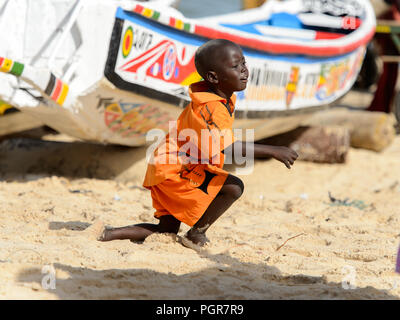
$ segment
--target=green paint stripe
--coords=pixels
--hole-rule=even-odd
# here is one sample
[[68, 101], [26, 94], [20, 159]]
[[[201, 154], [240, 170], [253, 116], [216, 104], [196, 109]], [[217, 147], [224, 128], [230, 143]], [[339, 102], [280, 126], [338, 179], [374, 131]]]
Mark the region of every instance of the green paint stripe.
[[120, 121], [119, 117], [118, 119], [114, 120], [107, 125], [110, 127], [111, 127], [117, 124], [119, 123], [117, 122], [121, 122]]
[[156, 11], [154, 11], [152, 17], [152, 19], [157, 20], [158, 20], [160, 16], [160, 12]]
[[399, 33], [400, 31], [400, 27], [398, 26], [391, 26], [390, 28], [390, 32], [393, 33]]
[[183, 30], [184, 29], [186, 31], [190, 31], [190, 24], [189, 23], [185, 23], [184, 26]]
[[11, 74], [13, 74], [17, 76], [21, 76], [22, 73], [24, 69], [24, 64], [18, 63], [19, 62], [14, 62], [11, 70], [10, 71]]
[[398, 51], [400, 52], [400, 39], [398, 35], [397, 34], [393, 34], [392, 32], [391, 37]]

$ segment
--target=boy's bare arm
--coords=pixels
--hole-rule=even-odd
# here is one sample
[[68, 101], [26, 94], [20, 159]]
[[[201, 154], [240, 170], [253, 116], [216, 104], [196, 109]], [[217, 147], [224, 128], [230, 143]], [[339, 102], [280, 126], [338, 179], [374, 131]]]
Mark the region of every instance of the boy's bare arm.
[[224, 153], [232, 152], [233, 155], [241, 151], [242, 156], [245, 157], [253, 154], [254, 158], [262, 159], [271, 157], [285, 164], [288, 169], [290, 169], [290, 167], [294, 162], [297, 159], [298, 155], [295, 151], [287, 147], [279, 146], [275, 146], [252, 143], [248, 143], [241, 141], [238, 141], [224, 149]]

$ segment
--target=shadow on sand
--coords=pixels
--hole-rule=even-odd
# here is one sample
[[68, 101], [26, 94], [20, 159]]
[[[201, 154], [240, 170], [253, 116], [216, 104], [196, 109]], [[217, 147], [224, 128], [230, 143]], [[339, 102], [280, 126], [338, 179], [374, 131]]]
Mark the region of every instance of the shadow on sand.
[[[225, 253], [214, 254], [204, 253], [198, 253], [202, 258], [211, 260], [216, 265], [199, 271], [179, 275], [171, 273], [164, 273], [142, 268], [95, 270], [85, 267], [75, 267], [58, 263], [53, 264], [56, 273], [62, 271], [70, 276], [66, 279], [56, 278], [56, 288], [53, 290], [47, 289], [61, 299], [144, 299], [148, 300], [159, 299], [174, 300], [198, 299], [202, 300], [213, 299], [251, 300], [268, 299], [298, 299], [302, 300], [317, 299], [357, 300], [362, 299], [399, 300], [387, 291], [369, 287], [344, 290], [341, 283], [327, 282], [323, 276], [319, 277], [298, 274], [294, 275], [284, 275], [275, 267], [263, 263], [257, 264], [243, 262]], [[28, 283], [35, 282], [41, 284], [44, 276], [39, 268], [27, 268], [18, 275], [17, 281]]]

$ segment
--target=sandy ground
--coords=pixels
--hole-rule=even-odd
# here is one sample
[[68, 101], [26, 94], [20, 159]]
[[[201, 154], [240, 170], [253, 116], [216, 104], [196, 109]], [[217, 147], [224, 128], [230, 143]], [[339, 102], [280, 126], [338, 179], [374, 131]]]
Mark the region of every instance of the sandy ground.
[[[245, 183], [245, 192], [241, 199], [210, 228], [208, 235], [212, 243], [207, 249], [200, 253], [182, 246], [178, 240], [189, 228], [183, 225], [177, 237], [170, 235], [152, 235], [142, 244], [120, 241], [103, 243], [92, 240], [86, 230], [97, 218], [112, 226], [123, 226], [140, 222], [155, 222], [149, 192], [141, 187], [145, 166], [145, 149], [94, 145], [78, 142], [45, 141], [46, 137], [40, 140], [17, 137], [0, 142], [0, 227], [0, 299], [400, 299], [400, 275], [394, 272], [397, 249], [400, 243], [400, 135], [383, 153], [351, 148], [345, 164], [319, 164], [298, 161], [290, 171], [277, 161], [257, 161], [252, 175], [241, 176]], [[346, 205], [331, 202], [327, 193], [338, 199], [347, 200]]]

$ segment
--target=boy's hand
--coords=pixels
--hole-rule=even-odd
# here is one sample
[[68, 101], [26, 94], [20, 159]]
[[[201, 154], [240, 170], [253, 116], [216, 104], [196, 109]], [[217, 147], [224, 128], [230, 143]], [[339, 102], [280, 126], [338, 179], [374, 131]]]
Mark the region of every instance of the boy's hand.
[[274, 146], [272, 150], [271, 151], [271, 156], [277, 160], [280, 161], [285, 164], [288, 169], [290, 169], [294, 162], [298, 157], [298, 154], [293, 150], [287, 147], [279, 146]]

